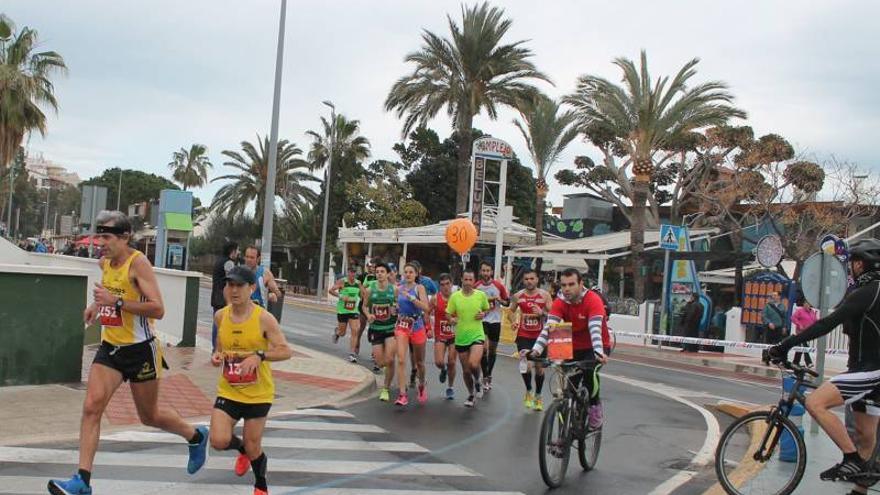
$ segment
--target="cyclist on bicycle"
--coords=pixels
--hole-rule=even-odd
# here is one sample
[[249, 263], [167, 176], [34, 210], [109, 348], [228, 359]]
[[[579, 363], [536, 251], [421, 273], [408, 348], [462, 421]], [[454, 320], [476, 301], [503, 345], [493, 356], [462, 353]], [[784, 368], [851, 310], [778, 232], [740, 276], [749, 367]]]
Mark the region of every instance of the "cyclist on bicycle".
[[[865, 399], [880, 400], [880, 241], [872, 238], [855, 242], [850, 249], [851, 271], [856, 280], [856, 286], [834, 311], [799, 334], [790, 336], [777, 345], [768, 349], [768, 357], [775, 362], [787, 361], [787, 354], [790, 349], [827, 334], [841, 324], [849, 338], [849, 355], [847, 371], [824, 383], [806, 398], [806, 409], [844, 454], [842, 462], [821, 473], [820, 478], [827, 481], [850, 481], [867, 470], [866, 460], [873, 454], [880, 408], [866, 404]], [[858, 448], [850, 438], [843, 423], [830, 409], [845, 404], [852, 404], [855, 414]]]
[[573, 361], [597, 361], [598, 365], [587, 371], [587, 376], [582, 375], [586, 380], [587, 387], [590, 392], [589, 426], [594, 429], [600, 427], [603, 421], [603, 412], [599, 396], [599, 368], [607, 362], [606, 349], [610, 349], [610, 339], [607, 323], [607, 316], [604, 303], [601, 297], [593, 291], [584, 287], [580, 272], [575, 269], [565, 269], [560, 278], [560, 296], [554, 300], [543, 329], [531, 351], [533, 357], [541, 356], [548, 342], [551, 325], [561, 322], [570, 322], [572, 326]]

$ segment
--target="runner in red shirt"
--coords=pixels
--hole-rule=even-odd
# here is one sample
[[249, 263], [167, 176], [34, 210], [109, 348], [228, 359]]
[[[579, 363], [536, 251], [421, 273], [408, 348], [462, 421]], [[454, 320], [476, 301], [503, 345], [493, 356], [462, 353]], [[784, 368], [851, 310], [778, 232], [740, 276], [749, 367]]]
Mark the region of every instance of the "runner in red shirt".
[[[516, 343], [518, 351], [531, 350], [534, 346], [544, 327], [544, 321], [552, 303], [552, 298], [548, 292], [538, 287], [539, 278], [536, 270], [527, 270], [523, 276], [524, 289], [514, 294], [511, 300], [511, 307], [520, 309], [519, 319], [513, 323], [513, 327], [517, 333]], [[533, 396], [532, 389], [532, 364], [523, 357], [520, 364], [520, 371], [526, 388], [526, 392], [523, 403], [526, 409], [543, 411], [543, 404], [541, 396], [544, 380], [544, 368], [539, 363], [535, 363], [535, 391]]]
[[453, 283], [450, 275], [445, 273], [438, 276], [439, 292], [433, 297], [434, 327], [434, 358], [436, 367], [440, 370], [439, 383], [445, 383], [448, 375], [448, 385], [446, 389], [446, 400], [454, 400], [454, 382], [456, 375], [457, 352], [454, 343], [455, 337], [454, 326], [448, 319], [446, 312], [447, 302], [453, 291]]
[[560, 297], [554, 301], [544, 327], [531, 352], [532, 356], [541, 356], [548, 342], [550, 326], [555, 323], [568, 322], [572, 324], [573, 361], [596, 361], [597, 365], [584, 374], [590, 394], [589, 423], [591, 428], [598, 428], [603, 422], [602, 406], [599, 397], [599, 377], [598, 372], [602, 365], [607, 363], [606, 349], [610, 349], [610, 337], [607, 325], [607, 316], [603, 300], [598, 294], [584, 287], [580, 272], [575, 269], [565, 269], [560, 278]]

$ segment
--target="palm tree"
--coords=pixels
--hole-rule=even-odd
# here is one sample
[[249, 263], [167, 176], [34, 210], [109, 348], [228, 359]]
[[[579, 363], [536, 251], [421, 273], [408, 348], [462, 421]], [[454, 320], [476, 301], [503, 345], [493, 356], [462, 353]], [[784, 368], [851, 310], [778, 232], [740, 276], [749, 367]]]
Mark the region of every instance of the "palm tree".
[[331, 141], [335, 139], [334, 153], [332, 166], [336, 167], [345, 160], [360, 164], [370, 156], [370, 141], [365, 137], [360, 135], [360, 120], [350, 120], [341, 114], [335, 114], [335, 122], [321, 116], [321, 131], [309, 130], [305, 134], [313, 140], [308, 154], [308, 158], [313, 170], [322, 168], [326, 165]]
[[183, 147], [178, 151], [174, 152], [172, 161], [167, 165], [172, 171], [173, 179], [180, 184], [185, 192], [188, 187], [201, 187], [207, 183], [207, 169], [214, 167], [207, 155], [207, 146], [200, 144], [193, 144], [189, 150]]
[[[235, 181], [220, 187], [211, 204], [212, 210], [225, 212], [231, 216], [242, 215], [251, 202], [255, 201], [255, 219], [262, 219], [265, 205], [265, 186], [268, 168], [268, 155], [269, 141], [267, 137], [262, 139], [257, 135], [258, 148], [246, 140], [241, 143], [242, 152], [225, 150], [221, 153], [230, 159], [222, 164], [239, 172], [218, 177], [210, 181], [229, 180]], [[303, 152], [288, 140], [280, 140], [278, 144], [276, 182], [275, 191], [283, 200], [286, 208], [298, 208], [315, 201], [316, 193], [305, 185], [309, 182], [321, 182], [308, 172], [310, 165], [299, 157]]]
[[46, 132], [46, 117], [40, 106], [47, 106], [57, 111], [57, 103], [51, 78], [55, 72], [66, 73], [66, 66], [61, 55], [53, 51], [35, 52], [39, 44], [37, 32], [27, 27], [22, 28], [16, 35], [14, 23], [4, 15], [0, 14], [0, 171], [10, 164], [25, 135], [36, 130], [43, 136]]
[[404, 118], [402, 134], [405, 139], [416, 126], [424, 126], [445, 107], [459, 137], [456, 201], [456, 213], [467, 211], [473, 118], [484, 109], [491, 119], [496, 119], [499, 106], [519, 108], [537, 91], [527, 80], [542, 80], [550, 82], [548, 77], [539, 71], [530, 60], [532, 52], [523, 46], [524, 41], [502, 44], [502, 39], [513, 23], [505, 17], [503, 9], [483, 4], [462, 8], [462, 27], [448, 17], [451, 38], [444, 38], [427, 30], [422, 33], [423, 44], [420, 49], [407, 55], [404, 60], [415, 65], [414, 70], [394, 83], [385, 101], [385, 111], [395, 111], [398, 118]]
[[557, 102], [543, 94], [537, 94], [531, 105], [526, 106], [521, 112], [522, 120], [514, 120], [514, 124], [519, 130], [525, 141], [534, 165], [536, 174], [536, 205], [535, 218], [536, 244], [542, 244], [545, 201], [548, 190], [547, 177], [551, 169], [567, 146], [577, 137], [576, 115], [571, 111], [565, 111], [560, 114], [560, 107]]
[[640, 69], [628, 58], [616, 58], [613, 63], [623, 71], [623, 85], [618, 85], [598, 76], [584, 75], [579, 78], [575, 92], [565, 98], [564, 102], [574, 107], [581, 130], [587, 136], [603, 135], [609, 136], [615, 148], [627, 157], [635, 177], [632, 189], [633, 219], [631, 229], [635, 296], [638, 301], [644, 300], [644, 285], [641, 270], [644, 246], [645, 210], [651, 176], [654, 169], [653, 155], [678, 136], [705, 127], [722, 125], [732, 118], [746, 118], [745, 112], [732, 106], [733, 96], [724, 82], [714, 81], [688, 86], [687, 82], [696, 74], [695, 67], [700, 59], [695, 58], [685, 64], [670, 82], [667, 75], [654, 82], [649, 74], [646, 52], [641, 51]]

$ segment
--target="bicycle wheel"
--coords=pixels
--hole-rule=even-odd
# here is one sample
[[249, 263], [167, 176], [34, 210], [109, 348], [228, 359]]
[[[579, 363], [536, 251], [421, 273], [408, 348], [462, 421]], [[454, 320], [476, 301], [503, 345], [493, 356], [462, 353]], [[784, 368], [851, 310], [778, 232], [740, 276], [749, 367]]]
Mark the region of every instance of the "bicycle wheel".
[[578, 457], [580, 465], [584, 471], [589, 471], [593, 469], [598, 459], [601, 444], [602, 432], [602, 427], [595, 430], [588, 431], [583, 438], [578, 439]]
[[790, 420], [781, 416], [772, 417], [769, 411], [756, 411], [743, 416], [730, 425], [721, 436], [716, 452], [715, 467], [717, 478], [722, 488], [730, 495], [786, 495], [792, 493], [798, 485], [804, 473], [806, 462], [806, 448], [801, 434]]
[[539, 462], [541, 475], [546, 485], [551, 488], [557, 488], [563, 483], [566, 473], [571, 452], [571, 440], [569, 436], [569, 415], [570, 409], [566, 400], [556, 400], [549, 406], [544, 415], [541, 430], [539, 444]]

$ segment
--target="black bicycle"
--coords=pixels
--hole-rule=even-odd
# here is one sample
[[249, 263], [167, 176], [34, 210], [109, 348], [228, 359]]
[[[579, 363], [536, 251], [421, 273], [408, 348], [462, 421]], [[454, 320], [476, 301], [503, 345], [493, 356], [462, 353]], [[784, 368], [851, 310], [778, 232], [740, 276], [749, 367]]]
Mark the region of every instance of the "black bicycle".
[[588, 413], [590, 402], [590, 394], [586, 384], [587, 371], [592, 372], [597, 364], [596, 360], [565, 362], [553, 362], [543, 359], [536, 360], [555, 370], [551, 383], [551, 389], [554, 399], [544, 413], [539, 442], [539, 463], [542, 478], [549, 488], [560, 487], [565, 479], [572, 448], [576, 447], [580, 464], [584, 471], [592, 470], [597, 461], [601, 444], [602, 428], [590, 428], [588, 424]]

